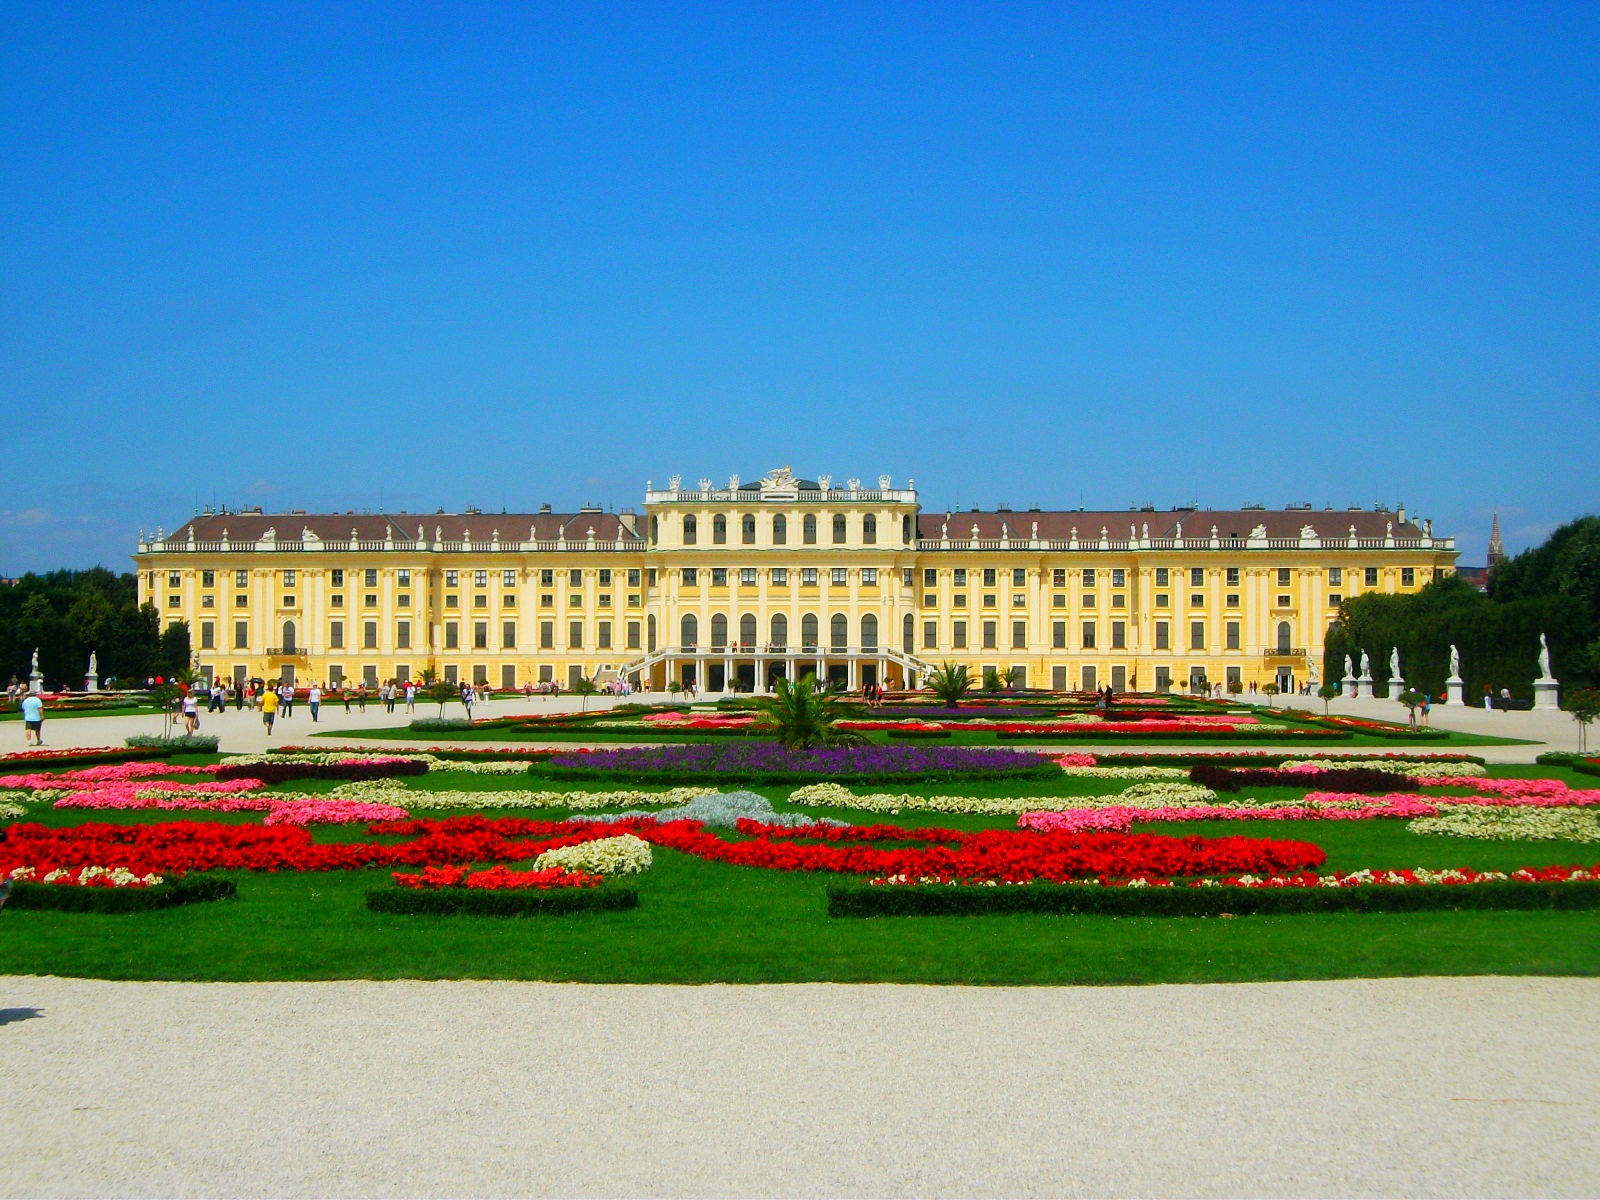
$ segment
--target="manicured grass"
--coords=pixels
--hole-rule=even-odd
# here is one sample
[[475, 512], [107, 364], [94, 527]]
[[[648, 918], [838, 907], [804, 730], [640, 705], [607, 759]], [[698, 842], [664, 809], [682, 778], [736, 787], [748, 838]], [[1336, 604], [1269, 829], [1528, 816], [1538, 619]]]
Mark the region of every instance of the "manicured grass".
[[[121, 717], [150, 715], [159, 716], [162, 710], [147, 705], [113, 706], [92, 709], [76, 710], [52, 708], [47, 705], [44, 718], [44, 726], [47, 732], [51, 721], [67, 719], [114, 716]], [[22, 719], [20, 710], [0, 713], [0, 722], [16, 722]]]
[[[1589, 975], [1600, 973], [1600, 912], [1484, 912], [1243, 917], [1231, 919], [1045, 916], [933, 917], [843, 920], [826, 916], [826, 888], [838, 875], [785, 873], [711, 863], [657, 847], [653, 870], [627, 882], [640, 893], [636, 911], [519, 918], [390, 916], [366, 908], [366, 891], [389, 884], [388, 870], [299, 874], [227, 873], [238, 885], [238, 899], [159, 912], [110, 916], [26, 911], [0, 912], [0, 958], [8, 971], [116, 978], [236, 980], [366, 978], [512, 978], [632, 982], [783, 982], [817, 980], [1009, 984], [1225, 981], [1480, 973]], [[1513, 843], [1413, 836], [1400, 821], [1331, 822], [1193, 822], [1145, 827], [1165, 833], [1303, 838], [1326, 848], [1331, 869], [1432, 866], [1514, 867], [1600, 861], [1600, 846], [1550, 842]], [[1127, 783], [1063, 777], [1046, 785], [996, 783], [894, 788], [928, 794], [1085, 794], [1120, 790]], [[811, 809], [815, 815], [970, 829], [1011, 827], [1009, 818], [919, 814], [884, 819], [854, 810]], [[410, 781], [416, 787], [493, 791], [547, 785], [521, 778], [442, 773]], [[183, 819], [180, 813], [55, 811], [38, 805], [32, 818], [54, 825], [106, 820], [127, 823]], [[1561, 777], [1581, 788], [1594, 780], [1570, 771], [1528, 767], [1494, 774]], [[329, 840], [360, 840], [369, 835], [352, 825], [316, 833]], [[332, 781], [297, 781], [279, 790], [326, 791]], [[787, 787], [758, 789], [786, 808]], [[559, 817], [561, 811], [502, 810], [508, 815]], [[1259, 789], [1260, 799], [1299, 794], [1291, 789]], [[252, 823], [252, 813], [210, 818]]]

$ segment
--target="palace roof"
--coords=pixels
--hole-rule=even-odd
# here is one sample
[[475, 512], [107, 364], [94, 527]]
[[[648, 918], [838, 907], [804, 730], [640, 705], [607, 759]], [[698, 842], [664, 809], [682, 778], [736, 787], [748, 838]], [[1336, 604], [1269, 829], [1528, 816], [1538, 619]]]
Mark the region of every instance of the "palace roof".
[[1214, 525], [1220, 538], [1248, 538], [1257, 527], [1264, 527], [1267, 538], [1298, 538], [1304, 526], [1310, 526], [1320, 538], [1348, 537], [1352, 526], [1359, 538], [1383, 537], [1391, 529], [1395, 537], [1415, 538], [1425, 535], [1421, 527], [1389, 510], [1315, 510], [1305, 508], [1275, 511], [1266, 509], [1153, 511], [1149, 510], [984, 511], [920, 512], [916, 521], [919, 539], [939, 539], [945, 526], [951, 539], [981, 538], [1029, 538], [1036, 522], [1041, 540], [1069, 540], [1075, 531], [1079, 540], [1098, 539], [1103, 527], [1110, 538], [1129, 538], [1131, 528], [1141, 537], [1162, 538], [1176, 537], [1180, 523], [1185, 539], [1206, 538]]
[[422, 529], [425, 540], [462, 541], [487, 541], [496, 533], [505, 541], [556, 540], [563, 530], [569, 541], [586, 540], [592, 527], [596, 541], [626, 540], [637, 537], [614, 512], [586, 511], [574, 513], [521, 513], [337, 514], [233, 512], [197, 516], [167, 535], [167, 542], [187, 540], [192, 527], [196, 542], [218, 542], [226, 534], [231, 543], [257, 542], [271, 529], [279, 541], [300, 541], [306, 529], [323, 541], [412, 541]]

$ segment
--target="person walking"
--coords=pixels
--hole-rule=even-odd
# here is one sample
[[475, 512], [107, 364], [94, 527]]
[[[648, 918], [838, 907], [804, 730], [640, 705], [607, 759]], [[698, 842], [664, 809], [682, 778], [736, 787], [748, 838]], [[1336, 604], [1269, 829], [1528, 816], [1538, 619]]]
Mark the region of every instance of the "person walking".
[[181, 704], [186, 736], [194, 736], [198, 731], [198, 705], [194, 690], [184, 693]]
[[344, 711], [347, 715], [351, 710], [351, 690], [347, 682], [341, 681], [340, 688], [341, 698], [343, 702]]
[[409, 679], [405, 683], [404, 687], [405, 697], [405, 712], [409, 714], [415, 712], [415, 704], [416, 688], [415, 683]]
[[262, 719], [268, 738], [273, 732], [276, 713], [280, 702], [278, 694], [275, 690], [268, 689], [264, 691], [261, 697], [261, 705]]
[[44, 717], [44, 704], [40, 695], [28, 694], [23, 698], [21, 705], [25, 734], [25, 745], [42, 747], [42, 724]]
[[358, 711], [364, 714], [366, 710], [367, 692], [367, 686], [364, 680], [356, 688], [356, 696]]
[[1485, 684], [1483, 696], [1483, 708], [1487, 711], [1492, 709], [1493, 705], [1493, 700], [1492, 685]]
[[322, 695], [322, 691], [319, 683], [313, 682], [308, 691], [308, 705], [311, 717], [314, 723], [318, 723]]

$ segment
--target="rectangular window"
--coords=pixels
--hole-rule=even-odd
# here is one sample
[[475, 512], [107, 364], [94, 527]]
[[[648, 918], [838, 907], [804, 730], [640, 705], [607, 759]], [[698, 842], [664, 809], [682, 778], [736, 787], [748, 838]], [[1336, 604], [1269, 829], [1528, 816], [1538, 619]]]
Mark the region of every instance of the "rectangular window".
[[994, 594], [984, 594], [982, 597], [982, 606], [985, 608], [995, 608], [997, 599]]
[[1067, 585], [1066, 580], [1066, 569], [1057, 568], [1052, 570], [1052, 582], [1054, 587], [1059, 588], [1063, 588]]
[[569, 608], [580, 609], [583, 607], [583, 597], [581, 593], [571, 593], [569, 596]]
[[378, 583], [378, 571], [375, 569], [366, 569], [364, 573], [364, 585], [367, 587], [376, 587]]
[[1231, 608], [1237, 608], [1240, 604], [1240, 597], [1238, 593], [1227, 593], [1225, 596], [1225, 606]]
[[[282, 607], [291, 609], [297, 607], [295, 595], [284, 595], [282, 598]], [[173, 597], [174, 601], [178, 598]]]
[[582, 571], [579, 569], [570, 569], [568, 573], [569, 577], [569, 586], [575, 588], [582, 586]]
[[1154, 599], [1154, 605], [1158, 608], [1165, 608], [1170, 606], [1170, 598], [1168, 594], [1164, 593], [1156, 593]]
[[1026, 568], [1013, 568], [1012, 573], [1012, 586], [1017, 587], [1026, 586]]
[[1204, 607], [1205, 601], [1205, 597], [1203, 593], [1191, 593], [1190, 598], [1190, 607], [1195, 608]]
[[1190, 569], [1190, 583], [1192, 587], [1200, 587], [1204, 585], [1204, 568], [1195, 567]]
[[369, 593], [364, 595], [364, 606], [367, 608], [374, 608], [378, 606], [378, 596], [374, 593]]
[[396, 628], [396, 640], [395, 644], [397, 649], [405, 650], [411, 648], [411, 621], [398, 621]]
[[1286, 587], [1290, 586], [1292, 573], [1292, 569], [1288, 568], [1277, 568], [1277, 583], [1279, 587]]
[[876, 568], [863, 568], [861, 572], [861, 582], [863, 586], [876, 586], [878, 582], [877, 578], [878, 572]]
[[202, 608], [215, 608], [215, 597], [211, 595], [206, 595], [201, 598], [201, 604]]
[[1091, 650], [1096, 648], [1096, 624], [1091, 621], [1084, 621], [1082, 625], [1082, 649]]
[[215, 626], [213, 621], [202, 621], [200, 631], [200, 649], [215, 649]]
[[681, 569], [681, 578], [682, 586], [687, 587], [698, 587], [698, 568], [686, 567]]
[[1067, 597], [1063, 594], [1057, 593], [1052, 596], [1052, 607], [1057, 608], [1065, 608], [1067, 603]]
[[1012, 606], [1015, 608], [1021, 608], [1026, 606], [1027, 602], [1027, 598], [1025, 594], [1021, 593], [1017, 593], [1012, 595]]
[[938, 642], [938, 625], [936, 621], [924, 621], [923, 626], [923, 640], [922, 644], [924, 649], [936, 649]]
[[953, 621], [952, 630], [952, 645], [954, 649], [965, 649], [967, 645], [967, 623], [963, 620]]
[[517, 645], [516, 625], [515, 621], [502, 621], [502, 649], [509, 650], [514, 650]]
[[517, 582], [516, 571], [513, 569], [507, 569], [502, 571], [502, 586], [505, 588], [514, 588]]
[[597, 632], [597, 649], [607, 650], [612, 648], [612, 623], [608, 621], [599, 621]]
[[[235, 621], [234, 626], [234, 648], [240, 650], [248, 649], [249, 641], [249, 626], [247, 621]], [[342, 623], [334, 622], [332, 627], [336, 634], [336, 638], [332, 641], [333, 648], [340, 648], [342, 644]]]
[[569, 649], [578, 650], [582, 648], [583, 642], [583, 627], [581, 622], [574, 621], [569, 623]]
[[236, 583], [236, 587], [243, 588], [248, 586], [248, 570], [240, 569], [235, 571]]
[[1011, 645], [1013, 649], [1025, 649], [1027, 645], [1027, 621], [1013, 621], [1012, 626], [1012, 638]]
[[1205, 646], [1205, 623], [1201, 621], [1191, 622], [1190, 650], [1203, 650]]
[[1096, 570], [1093, 568], [1085, 568], [1082, 573], [1082, 578], [1083, 586], [1087, 588], [1096, 586]]
[[982, 625], [983, 649], [997, 649], [997, 623], [993, 621], [984, 621]]
[[1067, 649], [1067, 621], [1054, 621], [1052, 625], [1052, 649]]
[[967, 570], [964, 568], [955, 568], [952, 573], [952, 581], [954, 586], [959, 587], [965, 587], [967, 584]]
[[[516, 607], [516, 596], [513, 592], [502, 595], [502, 608], [513, 609]], [[407, 597], [401, 597], [402, 601], [408, 599]]]
[[612, 569], [600, 569], [598, 582], [601, 587], [610, 587], [612, 584]]
[[641, 626], [639, 621], [628, 621], [627, 626], [627, 650], [637, 650], [641, 648]]
[[640, 569], [635, 568], [627, 570], [627, 586], [634, 588], [641, 586], [641, 573]]
[[1166, 587], [1170, 586], [1170, 573], [1168, 568], [1162, 567], [1158, 567], [1155, 571], [1155, 586], [1160, 587]]
[[952, 593], [952, 607], [962, 608], [966, 607], [967, 601], [967, 595], [964, 593]]
[[205, 570], [201, 572], [202, 580], [202, 586], [206, 588], [210, 588], [215, 586], [215, 572], [211, 570]]
[[727, 568], [711, 568], [711, 587], [727, 587]]
[[598, 607], [603, 608], [610, 608], [612, 605], [612, 595], [609, 593], [600, 593], [597, 598]]
[[1281, 609], [1285, 609], [1292, 606], [1292, 596], [1285, 594], [1281, 594], [1277, 596], [1277, 607]]
[[1095, 608], [1097, 599], [1096, 595], [1092, 593], [1087, 593], [1082, 596], [1081, 601], [1081, 607], [1088, 609]]
[[456, 570], [446, 570], [444, 573], [444, 583], [447, 588], [455, 588], [459, 586], [459, 572]]
[[408, 569], [401, 569], [396, 572], [396, 581], [398, 586], [403, 587], [411, 587], [411, 571]]
[[554, 597], [550, 594], [542, 594], [540, 597], [540, 608], [550, 608], [554, 607]]
[[1230, 651], [1237, 651], [1241, 648], [1240, 643], [1240, 622], [1230, 621], [1225, 624], [1225, 648]]
[[908, 588], [913, 588], [915, 585], [915, 570], [912, 568], [902, 568], [902, 586]]
[[997, 574], [995, 569], [986, 567], [983, 571], [983, 585], [986, 587], [992, 587], [996, 586], [996, 582]]
[[788, 586], [788, 569], [784, 568], [775, 568], [772, 572], [772, 584], [775, 586], [784, 587]]
[[805, 587], [814, 587], [818, 586], [818, 569], [814, 568], [801, 568], [801, 585]]
[[456, 686], [459, 682], [459, 667], [455, 664], [447, 664], [444, 669], [444, 682]]
[[1342, 567], [1330, 567], [1328, 570], [1328, 582], [1330, 586], [1342, 586]]
[[368, 621], [363, 623], [363, 649], [374, 650], [378, 648], [378, 623], [374, 621]]
[[1126, 649], [1126, 621], [1111, 621], [1111, 649]]
[[923, 573], [923, 583], [925, 588], [933, 588], [937, 587], [937, 573], [936, 569], [930, 568], [924, 568]]
[[1116, 568], [1111, 571], [1113, 588], [1124, 588], [1126, 585], [1126, 570], [1122, 568]]
[[550, 569], [542, 569], [540, 572], [540, 585], [543, 587], [553, 587], [554, 570]]
[[411, 604], [411, 596], [407, 593], [399, 593], [396, 598], [396, 606], [402, 608], [409, 608]]
[[541, 621], [539, 628], [539, 649], [549, 650], [554, 648], [554, 621]]
[[741, 586], [755, 586], [757, 582], [757, 572], [755, 568], [740, 568], [740, 582]]
[[451, 620], [444, 623], [445, 649], [459, 649], [459, 623]]
[[296, 574], [295, 570], [290, 569], [282, 571], [282, 582], [285, 587], [293, 587], [296, 583]]
[[1410, 587], [1415, 585], [1415, 568], [1405, 567], [1401, 569], [1401, 585], [1404, 587]]
[[1240, 569], [1236, 567], [1230, 567], [1225, 569], [1225, 585], [1234, 587], [1239, 586], [1240, 580]]
[[1126, 597], [1123, 593], [1114, 594], [1111, 598], [1113, 608], [1121, 609], [1126, 607]]
[[482, 569], [473, 571], [473, 582], [475, 587], [482, 588], [487, 586], [488, 578], [487, 580], [488, 572]]
[[1170, 650], [1169, 621], [1155, 621], [1154, 626], [1154, 647], [1158, 650]]
[[1377, 568], [1373, 567], [1364, 568], [1364, 585], [1369, 588], [1378, 586], [1379, 580], [1379, 572]]
[[848, 580], [846, 568], [831, 568], [830, 581], [833, 586], [845, 586]]
[[1342, 604], [1342, 593], [1330, 593], [1328, 599], [1328, 603], [1330, 607], [1337, 608]]

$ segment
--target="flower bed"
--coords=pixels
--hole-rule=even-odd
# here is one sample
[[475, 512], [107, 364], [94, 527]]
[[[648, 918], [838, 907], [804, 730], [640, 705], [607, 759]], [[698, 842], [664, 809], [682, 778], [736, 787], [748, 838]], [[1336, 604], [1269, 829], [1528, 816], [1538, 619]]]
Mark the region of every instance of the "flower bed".
[[1057, 773], [1054, 764], [1038, 755], [980, 748], [867, 745], [792, 752], [770, 742], [748, 742], [740, 744], [693, 744], [597, 750], [585, 755], [557, 755], [547, 764], [532, 764], [529, 773], [550, 778], [590, 779], [603, 778], [624, 782], [655, 783], [721, 782], [735, 777], [742, 784], [798, 783], [818, 779], [852, 782], [1018, 778], [1045, 778]]
[[[423, 757], [470, 763], [488, 760], [519, 760], [523, 763], [546, 760], [556, 753], [572, 753], [547, 749], [508, 749], [431, 746], [420, 750], [406, 749], [383, 753], [385, 757]], [[371, 756], [376, 753], [372, 747], [356, 746], [311, 746], [287, 745], [267, 750], [268, 758], [287, 755], [310, 755], [336, 757], [359, 756]]]
[[1256, 880], [1231, 879], [1209, 886], [1157, 886], [1135, 880], [1124, 886], [1084, 884], [985, 887], [917, 880], [901, 883], [832, 885], [828, 890], [828, 915], [839, 917], [908, 916], [964, 916], [1029, 914], [1198, 917], [1343, 912], [1373, 913], [1454, 910], [1572, 910], [1600, 908], [1600, 867], [1523, 870], [1508, 876], [1497, 872], [1447, 871], [1362, 872], [1343, 876], [1295, 876]]
[[15, 881], [5, 910], [47, 910], [120, 914], [146, 911], [232, 898], [238, 893], [232, 880], [198, 875], [179, 878], [168, 878], [157, 884], [144, 886], [61, 886], [59, 881], [52, 883]]
[[631, 833], [544, 851], [534, 862], [535, 872], [556, 868], [566, 871], [603, 876], [643, 873], [652, 866], [653, 859], [650, 844]]
[[419, 758], [370, 756], [364, 758], [333, 761], [280, 761], [257, 759], [242, 759], [219, 764], [215, 769], [216, 779], [223, 780], [250, 777], [261, 781], [260, 786], [300, 779], [328, 779], [354, 781], [400, 776], [428, 774], [429, 764]]
[[1553, 808], [1492, 808], [1480, 806], [1442, 807], [1438, 815], [1418, 818], [1409, 822], [1408, 829], [1415, 834], [1498, 840], [1565, 840], [1591, 842], [1600, 841], [1600, 815], [1591, 809]]
[[172, 752], [165, 749], [132, 749], [106, 747], [81, 749], [43, 749], [0, 755], [0, 772], [39, 766], [62, 766], [78, 764], [133, 762], [166, 759]]
[[340, 785], [333, 794], [338, 797], [401, 805], [415, 809], [500, 809], [519, 808], [542, 809], [562, 808], [580, 811], [608, 808], [625, 808], [646, 805], [680, 805], [706, 793], [704, 786], [674, 788], [661, 791], [623, 790], [590, 791], [522, 790], [458, 790], [438, 791], [407, 788], [388, 780]]
[[1385, 817], [1403, 819], [1434, 815], [1439, 811], [1432, 802], [1412, 796], [1398, 795], [1382, 797], [1351, 796], [1314, 802], [1310, 800], [1277, 804], [1257, 804], [1249, 801], [1218, 804], [1190, 804], [1167, 807], [1140, 807], [1119, 803], [1120, 797], [1110, 797], [1111, 803], [1095, 806], [1082, 805], [1057, 810], [1035, 809], [1021, 814], [1018, 827], [1049, 832], [1074, 832], [1088, 830], [1129, 831], [1134, 822], [1185, 822], [1207, 820], [1364, 820]]
[[428, 867], [419, 873], [396, 872], [391, 876], [398, 887], [428, 890], [450, 887], [497, 891], [511, 890], [592, 887], [600, 886], [604, 881], [599, 873], [588, 873], [555, 865], [540, 867], [536, 865], [533, 870], [514, 871], [504, 865], [476, 871], [466, 867]]
[[1244, 787], [1303, 787], [1312, 784], [1353, 793], [1371, 793], [1416, 790], [1421, 786], [1416, 777], [1387, 770], [1319, 764], [1292, 768], [1228, 768], [1198, 763], [1189, 772], [1190, 781], [1218, 792], [1238, 792]]
[[1237, 753], [1139, 753], [1121, 752], [1096, 754], [1052, 755], [1066, 765], [1179, 766], [1188, 768], [1198, 764], [1245, 768], [1337, 765], [1369, 767], [1388, 765], [1397, 770], [1414, 765], [1430, 764], [1450, 769], [1472, 766], [1483, 767], [1485, 761], [1478, 757], [1460, 754], [1370, 754], [1358, 760], [1346, 755], [1309, 753], [1285, 750], [1280, 752], [1264, 751], [1245, 751]]

